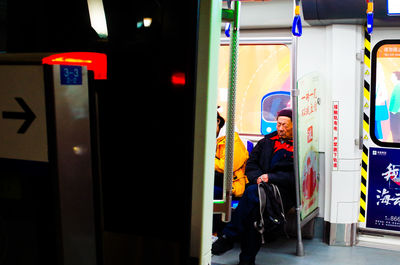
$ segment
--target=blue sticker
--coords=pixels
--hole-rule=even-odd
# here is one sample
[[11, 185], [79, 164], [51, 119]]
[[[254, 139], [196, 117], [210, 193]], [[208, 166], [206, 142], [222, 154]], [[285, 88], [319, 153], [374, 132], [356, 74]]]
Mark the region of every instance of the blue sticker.
[[60, 73], [61, 85], [82, 85], [82, 68], [81, 66], [77, 66], [61, 65], [60, 68]]

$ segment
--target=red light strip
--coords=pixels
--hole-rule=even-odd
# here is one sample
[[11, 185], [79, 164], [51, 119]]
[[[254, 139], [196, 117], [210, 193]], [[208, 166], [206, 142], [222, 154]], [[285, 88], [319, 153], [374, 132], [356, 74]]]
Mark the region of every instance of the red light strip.
[[89, 52], [71, 52], [67, 53], [63, 53], [51, 55], [42, 59], [42, 64], [55, 65], [75, 65], [86, 66], [88, 70], [92, 70], [94, 73], [94, 79], [103, 80], [107, 79], [107, 58], [106, 54], [101, 53]]

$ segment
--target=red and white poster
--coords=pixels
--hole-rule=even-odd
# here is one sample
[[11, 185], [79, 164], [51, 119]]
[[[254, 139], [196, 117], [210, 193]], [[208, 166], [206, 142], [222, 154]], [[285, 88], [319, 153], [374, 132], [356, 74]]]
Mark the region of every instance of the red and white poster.
[[318, 101], [319, 96], [318, 95], [321, 83], [318, 73], [311, 73], [301, 78], [298, 82], [299, 95], [298, 100], [298, 138], [299, 170], [302, 209], [301, 214], [302, 220], [318, 207], [318, 175], [319, 155], [318, 151], [319, 147], [318, 138], [318, 112], [319, 108]]

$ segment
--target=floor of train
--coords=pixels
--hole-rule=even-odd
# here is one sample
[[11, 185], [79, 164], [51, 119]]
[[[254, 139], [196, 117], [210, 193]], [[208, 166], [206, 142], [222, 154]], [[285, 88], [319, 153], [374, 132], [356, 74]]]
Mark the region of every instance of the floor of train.
[[[295, 255], [296, 249], [296, 239], [288, 239], [282, 238], [262, 247], [257, 256], [256, 261], [256, 265], [273, 264], [271, 265], [282, 264], [305, 264], [309, 265], [318, 264], [334, 264], [375, 265], [379, 264], [390, 265], [398, 265], [400, 258], [400, 250], [396, 251], [356, 246], [351, 247], [337, 246], [330, 246], [323, 242], [321, 238], [315, 238], [311, 240], [303, 240], [305, 256], [299, 257]], [[238, 259], [240, 251], [240, 246], [237, 242], [233, 249], [219, 256], [213, 256], [211, 265], [229, 265], [238, 264]]]

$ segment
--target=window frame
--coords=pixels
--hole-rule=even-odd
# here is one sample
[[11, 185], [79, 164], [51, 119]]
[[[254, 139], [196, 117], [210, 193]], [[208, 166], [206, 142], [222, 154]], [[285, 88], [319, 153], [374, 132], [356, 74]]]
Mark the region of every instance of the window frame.
[[[400, 142], [387, 142], [381, 141], [376, 137], [375, 132], [375, 120], [376, 98], [376, 88], [377, 66], [377, 58], [378, 50], [383, 46], [389, 44], [400, 44], [400, 39], [385, 39], [376, 43], [372, 51], [371, 58], [371, 75], [370, 98], [370, 120], [369, 133], [372, 140], [377, 146], [386, 147], [391, 147], [400, 148]], [[400, 56], [399, 59], [400, 61]]]
[[[289, 50], [290, 56], [293, 52], [293, 38], [288, 36], [288, 37], [284, 36], [280, 37], [251, 37], [239, 36], [239, 45], [282, 45], [286, 46]], [[257, 135], [262, 136], [266, 135], [262, 133], [262, 128], [261, 124], [263, 119], [262, 114], [262, 102], [266, 94], [262, 98], [260, 102], [260, 112], [261, 118], [259, 122], [260, 126], [258, 133], [250, 133], [246, 132], [240, 134], [251, 135]], [[220, 37], [220, 46], [230, 46], [230, 38], [224, 37]], [[291, 95], [292, 87], [292, 80], [293, 78], [292, 67], [289, 74], [290, 80], [290, 86], [289, 95]], [[292, 64], [292, 57], [290, 57], [290, 67]], [[275, 92], [283, 92], [281, 91], [272, 91]]]

